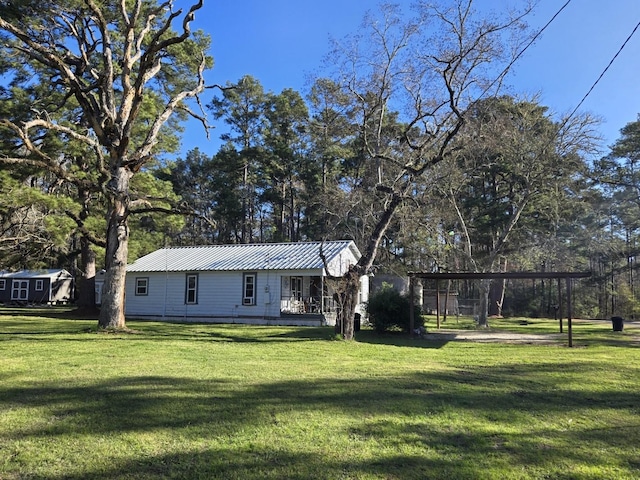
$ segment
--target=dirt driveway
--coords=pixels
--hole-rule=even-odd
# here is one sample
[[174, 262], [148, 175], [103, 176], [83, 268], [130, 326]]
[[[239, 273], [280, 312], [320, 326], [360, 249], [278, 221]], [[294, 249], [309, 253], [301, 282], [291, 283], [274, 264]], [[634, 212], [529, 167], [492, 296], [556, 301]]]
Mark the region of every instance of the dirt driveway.
[[[468, 341], [486, 343], [502, 343], [564, 345], [568, 344], [568, 334], [565, 328], [565, 333], [520, 333], [501, 331], [493, 331], [490, 329], [468, 330], [444, 329], [446, 328], [437, 329], [428, 329], [427, 338], [437, 341]], [[624, 330], [624, 335], [621, 331], [619, 336], [612, 337], [611, 342], [622, 342], [629, 345], [640, 346], [640, 321], [625, 321]], [[574, 320], [574, 336], [580, 325], [581, 320]]]
[[499, 331], [483, 330], [463, 330], [441, 329], [429, 329], [426, 338], [434, 340], [453, 341], [469, 341], [485, 343], [507, 343], [530, 344], [558, 344], [567, 342], [567, 333], [539, 334], [525, 334]]

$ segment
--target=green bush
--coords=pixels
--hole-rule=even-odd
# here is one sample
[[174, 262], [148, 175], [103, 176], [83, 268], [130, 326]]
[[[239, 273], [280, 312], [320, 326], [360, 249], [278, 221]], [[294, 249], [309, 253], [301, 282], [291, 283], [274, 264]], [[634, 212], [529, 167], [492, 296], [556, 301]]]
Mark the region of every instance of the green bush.
[[[367, 306], [367, 311], [369, 316], [369, 320], [376, 332], [381, 333], [391, 330], [401, 330], [408, 333], [410, 326], [410, 307], [411, 303], [408, 295], [402, 295], [390, 285], [384, 284], [381, 290], [376, 292], [370, 296]], [[423, 326], [424, 322], [421, 316], [421, 310], [419, 306], [414, 306], [414, 329]]]

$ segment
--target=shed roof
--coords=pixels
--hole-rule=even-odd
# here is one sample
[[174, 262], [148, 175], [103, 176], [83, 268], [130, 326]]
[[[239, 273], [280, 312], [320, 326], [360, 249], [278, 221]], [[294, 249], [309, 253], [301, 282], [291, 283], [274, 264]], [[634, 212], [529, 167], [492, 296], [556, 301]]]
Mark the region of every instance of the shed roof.
[[29, 278], [71, 278], [72, 276], [69, 272], [64, 269], [43, 269], [41, 270], [23, 270], [15, 272], [0, 271], [0, 278], [28, 279]]
[[358, 260], [361, 256], [354, 242], [350, 240], [338, 241], [259, 244], [211, 245], [203, 246], [162, 248], [138, 259], [127, 267], [128, 272], [194, 271], [226, 271], [249, 270], [289, 270], [322, 269], [324, 265], [320, 256], [320, 249], [321, 245], [327, 262], [330, 262], [347, 250]]

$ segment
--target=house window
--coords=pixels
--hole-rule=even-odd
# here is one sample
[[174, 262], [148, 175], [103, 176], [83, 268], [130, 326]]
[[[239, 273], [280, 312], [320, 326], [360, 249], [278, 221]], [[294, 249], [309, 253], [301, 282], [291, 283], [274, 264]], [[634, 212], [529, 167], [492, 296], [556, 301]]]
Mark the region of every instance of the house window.
[[35, 291], [43, 291], [44, 289], [44, 281], [41, 279], [37, 279], [35, 283]]
[[243, 305], [256, 305], [256, 273], [245, 273], [243, 276]]
[[1, 279], [0, 282], [0, 290], [5, 290], [6, 288], [6, 281], [5, 279]]
[[140, 277], [142, 278], [136, 278], [135, 283], [135, 295], [138, 296], [144, 296], [148, 295], [148, 283], [149, 279], [145, 277]]
[[186, 276], [186, 280], [185, 303], [188, 304], [197, 304], [198, 282], [198, 274], [190, 274]]
[[29, 282], [28, 280], [13, 280], [12, 287], [11, 300], [15, 300], [24, 301], [28, 300], [28, 296]]

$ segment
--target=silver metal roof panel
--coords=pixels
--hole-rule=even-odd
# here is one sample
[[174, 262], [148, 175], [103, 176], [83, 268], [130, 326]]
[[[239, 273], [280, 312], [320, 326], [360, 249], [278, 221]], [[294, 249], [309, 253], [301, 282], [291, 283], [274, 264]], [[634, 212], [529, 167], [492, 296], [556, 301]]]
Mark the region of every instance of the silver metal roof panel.
[[63, 269], [39, 269], [34, 270], [23, 270], [15, 272], [0, 271], [0, 278], [13, 278], [17, 279], [38, 278], [71, 278], [71, 274], [67, 271]]
[[126, 268], [128, 272], [194, 271], [269, 270], [288, 270], [319, 269], [323, 268], [323, 263], [319, 253], [321, 245], [326, 258], [329, 263], [347, 249], [357, 261], [361, 255], [353, 241], [347, 240], [340, 241], [256, 244], [213, 245], [185, 247], [170, 247], [160, 249], [140, 258]]

